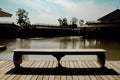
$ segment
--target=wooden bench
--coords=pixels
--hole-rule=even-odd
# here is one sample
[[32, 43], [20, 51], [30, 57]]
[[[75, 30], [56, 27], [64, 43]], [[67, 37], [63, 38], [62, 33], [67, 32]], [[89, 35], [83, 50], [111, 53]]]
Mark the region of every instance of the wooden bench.
[[56, 58], [58, 62], [58, 67], [62, 67], [60, 63], [61, 58], [66, 55], [97, 55], [97, 59], [98, 63], [102, 66], [100, 67], [104, 67], [105, 63], [105, 54], [106, 50], [102, 49], [16, 49], [12, 51], [14, 52], [14, 54], [13, 61], [14, 59], [14, 64], [16, 68], [19, 68], [21, 63], [22, 63], [22, 55], [53, 55], [55, 58], [56, 56]]

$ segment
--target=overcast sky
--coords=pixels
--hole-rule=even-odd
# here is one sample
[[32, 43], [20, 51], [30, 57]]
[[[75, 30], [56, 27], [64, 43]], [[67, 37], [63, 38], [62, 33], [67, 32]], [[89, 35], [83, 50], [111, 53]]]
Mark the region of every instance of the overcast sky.
[[29, 16], [31, 23], [35, 23], [52, 24], [58, 24], [58, 23], [57, 19], [66, 17], [68, 20], [69, 22], [72, 17], [76, 17], [78, 19], [82, 19], [86, 21], [92, 21], [96, 20], [101, 17], [119, 8], [120, 8], [120, 0], [0, 0], [0, 8], [4, 9], [4, 10], [13, 14], [13, 15], [10, 19], [6, 18], [4, 18], [4, 21], [9, 21], [16, 22], [16, 10], [17, 12], [18, 8], [22, 8], [26, 10], [29, 14]]

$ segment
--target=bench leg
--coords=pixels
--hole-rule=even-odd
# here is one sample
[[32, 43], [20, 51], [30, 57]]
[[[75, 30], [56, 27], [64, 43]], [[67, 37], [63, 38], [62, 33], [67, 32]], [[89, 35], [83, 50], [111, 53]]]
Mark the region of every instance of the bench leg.
[[102, 67], [106, 66], [105, 65], [105, 54], [103, 53], [99, 53], [101, 54], [97, 54], [97, 60], [98, 62], [101, 66]]
[[58, 66], [59, 68], [63, 66], [60, 64], [60, 62], [61, 58], [65, 56], [64, 54], [58, 54], [60, 55], [56, 54], [53, 54], [54, 58], [55, 56], [58, 62]]
[[20, 68], [20, 64], [22, 63], [22, 54], [16, 53], [14, 53], [14, 57], [13, 61], [14, 61], [15, 68]]

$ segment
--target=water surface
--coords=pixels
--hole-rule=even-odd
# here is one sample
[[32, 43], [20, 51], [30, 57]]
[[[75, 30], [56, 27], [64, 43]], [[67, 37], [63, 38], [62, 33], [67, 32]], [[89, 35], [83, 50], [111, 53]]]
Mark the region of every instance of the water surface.
[[[6, 45], [8, 49], [0, 51], [0, 60], [12, 60], [13, 58], [13, 52], [10, 52], [13, 50], [17, 48], [30, 48], [34, 49], [32, 48], [39, 49], [76, 49], [93, 48], [101, 48], [107, 50], [106, 55], [106, 59], [109, 60], [120, 60], [120, 41], [118, 40], [113, 40], [97, 39], [84, 39], [81, 37], [72, 36], [70, 37], [61, 37], [45, 38], [34, 38], [22, 39], [18, 38], [14, 39], [0, 39], [0, 45]], [[74, 55], [70, 56], [66, 56], [61, 60], [92, 60], [97, 59], [95, 55], [91, 56], [92, 55], [86, 56], [81, 56], [83, 55], [75, 56], [77, 55], [73, 56]], [[40, 55], [38, 56], [34, 55], [30, 56], [32, 55], [28, 56], [26, 56], [25, 59], [28, 60], [28, 59], [35, 60], [55, 60], [55, 58], [49, 55], [48, 56]]]

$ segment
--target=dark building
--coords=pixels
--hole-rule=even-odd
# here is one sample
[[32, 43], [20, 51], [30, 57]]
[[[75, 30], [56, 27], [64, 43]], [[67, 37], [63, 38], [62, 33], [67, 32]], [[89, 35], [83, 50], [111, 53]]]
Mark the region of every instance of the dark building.
[[98, 19], [98, 21], [103, 22], [103, 23], [106, 22], [120, 22], [120, 9], [118, 9], [114, 11]]
[[97, 38], [119, 38], [120, 33], [119, 29], [120, 31], [120, 9], [118, 9], [100, 18], [95, 22], [88, 22], [82, 27], [81, 28], [81, 34], [85, 37], [90, 38], [94, 38], [92, 37]]
[[[2, 21], [1, 23], [0, 21], [0, 38], [10, 38], [17, 37], [18, 31], [18, 26], [13, 23], [10, 23]], [[13, 15], [5, 11], [1, 8], [0, 9], [0, 18], [3, 17], [11, 17]]]
[[28, 36], [31, 37], [52, 37], [65, 36], [71, 36], [78, 35], [78, 30], [75, 28], [71, 28], [62, 26], [54, 25], [43, 25], [39, 24], [37, 25], [33, 25], [29, 27]]
[[17, 37], [18, 33], [18, 26], [13, 23], [0, 23], [0, 38], [12, 38]]

